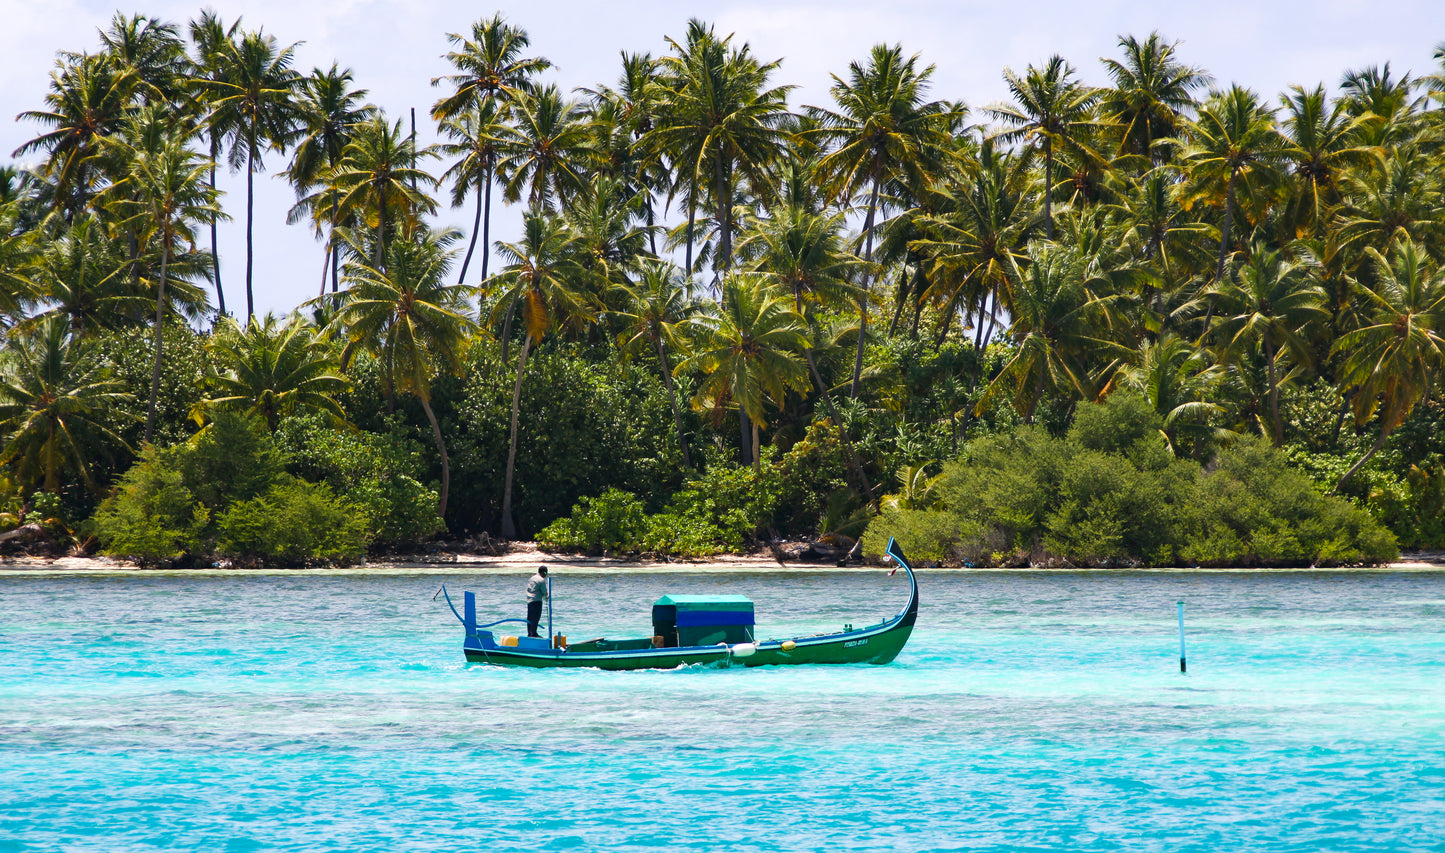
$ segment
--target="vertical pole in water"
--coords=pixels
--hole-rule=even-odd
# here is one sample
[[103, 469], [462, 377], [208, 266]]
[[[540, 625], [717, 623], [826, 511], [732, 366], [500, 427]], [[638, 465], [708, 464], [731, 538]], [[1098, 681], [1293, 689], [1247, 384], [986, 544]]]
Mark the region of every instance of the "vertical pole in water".
[[1181, 673], [1187, 673], [1184, 626], [1184, 603], [1180, 600], [1177, 604], [1178, 608], [1178, 623], [1179, 633], [1180, 655], [1179, 661]]
[[550, 576], [547, 579], [547, 597], [548, 621], [549, 643], [554, 649], [556, 645], [556, 636], [553, 630], [552, 586], [552, 580]]

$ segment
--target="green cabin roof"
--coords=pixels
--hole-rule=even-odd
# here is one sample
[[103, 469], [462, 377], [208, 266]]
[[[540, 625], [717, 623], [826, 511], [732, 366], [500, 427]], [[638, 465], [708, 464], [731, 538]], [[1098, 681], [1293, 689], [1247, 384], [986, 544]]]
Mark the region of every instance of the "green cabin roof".
[[680, 611], [702, 610], [721, 611], [753, 611], [753, 602], [745, 596], [737, 595], [664, 595], [654, 604], [660, 606], [675, 606]]

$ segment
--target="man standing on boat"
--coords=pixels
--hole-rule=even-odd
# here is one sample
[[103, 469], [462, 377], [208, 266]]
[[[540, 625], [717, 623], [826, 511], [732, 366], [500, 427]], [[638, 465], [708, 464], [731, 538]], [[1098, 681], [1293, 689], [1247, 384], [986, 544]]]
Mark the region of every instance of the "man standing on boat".
[[528, 637], [539, 637], [538, 631], [543, 605], [548, 596], [548, 567], [542, 564], [529, 580], [526, 586]]

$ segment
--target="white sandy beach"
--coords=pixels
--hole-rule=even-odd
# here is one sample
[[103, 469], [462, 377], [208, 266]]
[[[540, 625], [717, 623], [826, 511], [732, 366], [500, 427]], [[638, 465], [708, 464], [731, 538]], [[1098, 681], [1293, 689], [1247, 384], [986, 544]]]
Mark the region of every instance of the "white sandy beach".
[[[195, 569], [142, 569], [128, 563], [105, 557], [19, 558], [0, 562], [0, 576], [69, 575], [260, 575], [382, 575], [523, 574], [544, 563], [555, 568], [556, 572], [577, 575], [595, 574], [809, 572], [878, 572], [878, 566], [838, 567], [830, 563], [783, 563], [766, 556], [716, 556], [704, 561], [649, 562], [607, 558], [594, 558], [544, 551], [532, 543], [516, 543], [502, 556], [439, 553], [409, 561], [402, 559], [366, 563], [346, 568], [280, 569], [201, 568]], [[1204, 573], [1337, 571], [1342, 572], [1445, 572], [1445, 553], [1404, 554], [1399, 561], [1381, 566], [1322, 569], [1300, 568], [1267, 569], [1251, 568], [1207, 568], [1185, 567], [1137, 569], [1043, 569], [1039, 568], [987, 569], [946, 568], [923, 571], [964, 573], [978, 571], [1040, 572], [1045, 571], [1074, 572], [1083, 571], [1116, 572], [1123, 571]]]

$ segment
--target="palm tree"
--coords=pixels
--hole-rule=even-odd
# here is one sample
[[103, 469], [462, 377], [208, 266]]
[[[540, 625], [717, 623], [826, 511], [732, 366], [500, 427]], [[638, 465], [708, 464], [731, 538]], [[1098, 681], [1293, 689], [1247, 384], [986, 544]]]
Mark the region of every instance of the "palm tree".
[[[241, 22], [239, 17], [228, 27], [213, 10], [203, 9], [199, 18], [190, 21], [189, 30], [195, 53], [192, 59], [192, 87], [195, 97], [205, 111], [204, 131], [208, 139], [211, 164], [209, 175], [210, 187], [215, 188], [216, 165], [222, 148], [234, 135], [237, 115], [232, 102], [218, 110], [210, 100], [218, 91], [205, 85], [222, 81], [231, 67], [229, 57], [234, 54]], [[219, 314], [227, 315], [219, 262], [217, 222], [210, 222], [212, 270]]]
[[1219, 251], [1213, 280], [1222, 279], [1231, 244], [1230, 236], [1241, 190], [1254, 202], [1253, 207], [1261, 210], [1267, 203], [1268, 191], [1278, 184], [1281, 176], [1280, 167], [1289, 145], [1275, 128], [1273, 111], [1260, 104], [1258, 94], [1235, 84], [1225, 91], [1214, 93], [1187, 126], [1183, 156], [1186, 180], [1182, 200], [1187, 211], [1200, 202], [1222, 206]]
[[98, 155], [102, 139], [116, 132], [133, 110], [132, 96], [137, 84], [134, 72], [116, 66], [105, 57], [88, 55], [58, 60], [56, 70], [51, 74], [50, 90], [45, 97], [46, 109], [21, 112], [17, 118], [37, 122], [49, 129], [16, 149], [11, 156], [20, 157], [44, 151], [46, 158], [39, 173], [53, 183], [55, 199], [69, 221], [90, 202], [101, 179]]
[[22, 306], [34, 300], [37, 288], [34, 278], [34, 264], [43, 247], [35, 240], [36, 235], [21, 228], [19, 224], [20, 216], [19, 203], [0, 201], [0, 328], [8, 327], [10, 318], [19, 318], [23, 313]]
[[[795, 312], [805, 320], [811, 339], [818, 338], [817, 310], [833, 308], [860, 298], [860, 289], [853, 282], [864, 262], [845, 248], [842, 234], [843, 214], [820, 214], [796, 204], [777, 210], [771, 217], [760, 219], [739, 244], [739, 255], [755, 258], [755, 273], [792, 296]], [[837, 429], [865, 494], [871, 495], [871, 486], [834, 405], [829, 387], [819, 373], [811, 341], [803, 352], [813, 380], [834, 425]]]
[[1123, 371], [1121, 385], [1138, 391], [1163, 418], [1165, 436], [1176, 455], [1185, 448], [1203, 449], [1208, 440], [1218, 436], [1221, 431], [1209, 426], [1208, 419], [1223, 413], [1223, 407], [1208, 400], [1224, 375], [1223, 367], [1211, 363], [1208, 352], [1171, 332], [1164, 332], [1157, 341], [1146, 341], [1139, 348], [1136, 363]]
[[1195, 93], [1210, 83], [1211, 77], [1201, 68], [1184, 64], [1175, 55], [1178, 42], [1166, 42], [1157, 30], [1141, 41], [1132, 36], [1121, 36], [1118, 41], [1124, 60], [1100, 59], [1114, 85], [1100, 92], [1098, 107], [1100, 116], [1115, 127], [1119, 138], [1118, 153], [1145, 158], [1155, 166], [1167, 159], [1168, 149], [1156, 142], [1179, 136], [1182, 119], [1197, 106]]
[[[286, 174], [296, 189], [299, 202], [287, 221], [293, 221], [309, 207], [317, 218], [318, 230], [321, 223], [319, 214], [335, 211], [334, 196], [324, 208], [307, 204], [304, 193], [323, 180], [323, 176], [337, 167], [345, 147], [353, 138], [355, 127], [375, 112], [375, 107], [364, 102], [368, 90], [351, 88], [353, 77], [350, 69], [341, 70], [334, 63], [329, 70], [314, 69], [312, 74], [300, 80], [298, 110], [299, 136], [294, 146], [292, 163]], [[339, 288], [339, 262], [336, 230], [339, 224], [333, 217], [326, 241], [326, 255], [330, 261], [333, 293]]]
[[455, 33], [447, 35], [448, 42], [458, 48], [443, 56], [458, 72], [431, 80], [433, 87], [446, 83], [454, 90], [432, 106], [432, 118], [439, 120], [454, 118], [489, 102], [505, 117], [508, 105], [530, 90], [532, 78], [553, 66], [544, 57], [528, 57], [523, 55], [530, 45], [526, 31], [506, 23], [499, 12], [490, 19], [480, 19], [472, 25], [471, 39]]
[[[722, 304], [716, 313], [701, 314], [689, 321], [692, 343], [690, 355], [675, 368], [675, 373], [701, 371], [706, 375], [693, 400], [699, 409], [730, 399], [740, 409], [743, 432], [742, 453], [745, 460], [760, 468], [759, 427], [766, 426], [766, 403], [769, 399], [780, 405], [789, 389], [805, 393], [809, 386], [808, 370], [797, 355], [808, 346], [805, 320], [791, 308], [789, 295], [773, 287], [764, 277], [744, 272], [725, 281]], [[751, 422], [751, 437], [746, 433]]]
[[862, 359], [867, 334], [869, 279], [873, 257], [873, 242], [881, 189], [886, 180], [900, 179], [919, 186], [946, 159], [951, 140], [951, 127], [959, 117], [957, 108], [942, 101], [925, 101], [934, 66], [918, 67], [919, 55], [904, 58], [901, 45], [874, 45], [866, 66], [852, 62], [847, 82], [834, 75], [830, 92], [839, 110], [808, 107], [808, 116], [819, 123], [813, 134], [831, 148], [818, 164], [818, 178], [834, 198], [852, 198], [865, 189], [868, 195], [863, 226], [865, 274], [859, 299], [860, 327], [849, 396], [856, 397], [860, 390]]
[[501, 149], [502, 136], [505, 128], [496, 105], [486, 101], [459, 115], [442, 119], [438, 127], [442, 135], [454, 141], [437, 144], [434, 149], [438, 155], [456, 161], [440, 176], [443, 183], [450, 181], [452, 185], [451, 200], [453, 208], [461, 206], [469, 193], [476, 189], [477, 204], [471, 236], [458, 278], [458, 284], [464, 281], [480, 233], [483, 252], [481, 280], [485, 281], [488, 276], [490, 249], [490, 222], [491, 190]]
[[1405, 147], [1387, 158], [1383, 167], [1356, 170], [1345, 176], [1343, 201], [1339, 210], [1339, 237], [1344, 247], [1372, 247], [1382, 254], [1388, 254], [1396, 242], [1406, 238], [1426, 247], [1437, 245], [1445, 227], [1445, 191], [1440, 170], [1433, 167], [1433, 160], [1420, 151]]
[[76, 218], [70, 226], [45, 242], [34, 260], [31, 276], [34, 285], [31, 323], [52, 315], [63, 315], [75, 336], [84, 337], [103, 329], [139, 323], [154, 303], [154, 297], [138, 286], [133, 275], [135, 264], [123, 239], [109, 235], [104, 224], [93, 214], [87, 213]]
[[1258, 345], [1264, 358], [1267, 375], [1272, 440], [1277, 447], [1283, 444], [1283, 425], [1279, 411], [1278, 359], [1285, 350], [1301, 360], [1308, 359], [1308, 347], [1301, 333], [1310, 323], [1328, 316], [1323, 308], [1325, 293], [1316, 283], [1316, 266], [1311, 258], [1293, 262], [1280, 252], [1256, 245], [1247, 263], [1234, 269], [1230, 278], [1211, 289], [1220, 311], [1214, 330], [1221, 342], [1227, 357]]
[[388, 386], [417, 397], [428, 420], [441, 459], [442, 477], [437, 513], [445, 517], [449, 492], [450, 472], [447, 449], [439, 424], [431, 406], [431, 381], [441, 370], [458, 371], [475, 323], [467, 315], [474, 287], [446, 283], [460, 233], [451, 229], [437, 232], [420, 225], [405, 230], [387, 246], [386, 266], [369, 266], [356, 261], [347, 267], [348, 288], [336, 297], [337, 307], [331, 323], [347, 340], [341, 356], [343, 366], [350, 364], [358, 351], [372, 352], [385, 366]]
[[179, 101], [182, 95], [181, 83], [187, 70], [185, 50], [176, 25], [164, 22], [157, 18], [135, 14], [129, 17], [118, 11], [113, 17], [109, 28], [99, 33], [104, 53], [111, 62], [133, 74], [137, 83], [136, 95], [141, 106], [164, 106]]
[[650, 349], [655, 353], [673, 411], [675, 427], [684, 465], [690, 468], [691, 462], [668, 354], [669, 350], [682, 350], [681, 325], [699, 311], [699, 305], [692, 295], [689, 280], [674, 264], [658, 259], [647, 259], [641, 265], [636, 283], [623, 285], [629, 303], [625, 309], [613, 313], [626, 324], [618, 339], [619, 349], [624, 353]]
[[492, 320], [502, 319], [504, 342], [508, 335], [513, 311], [520, 312], [524, 333], [523, 343], [519, 354], [512, 402], [508, 457], [504, 477], [500, 533], [505, 538], [516, 538], [516, 525], [510, 510], [516, 453], [521, 391], [529, 354], [533, 346], [554, 329], [580, 326], [593, 320], [597, 313], [584, 294], [583, 288], [590, 277], [584, 265], [577, 236], [559, 220], [536, 211], [524, 215], [522, 239], [516, 243], [499, 243], [498, 253], [508, 263], [493, 280]]
[[561, 203], [579, 191], [586, 183], [584, 154], [590, 139], [584, 111], [578, 102], [564, 100], [556, 86], [548, 85], [518, 99], [513, 105], [514, 121], [502, 128], [499, 141], [500, 157], [496, 170], [503, 183], [504, 197], [510, 202], [520, 201], [524, 195], [533, 210], [552, 210], [554, 202]]
[[244, 327], [227, 318], [215, 333], [209, 346], [215, 360], [205, 380], [214, 393], [202, 402], [202, 411], [217, 410], [243, 411], [258, 415], [274, 433], [282, 417], [305, 411], [320, 412], [335, 423], [345, 423], [346, 414], [334, 396], [348, 390], [351, 383], [339, 373], [339, 359], [332, 346], [318, 337], [316, 328], [295, 314], [283, 321], [270, 314]]
[[1031, 65], [1022, 77], [1005, 68], [1004, 78], [1015, 103], [996, 105], [987, 109], [988, 115], [1009, 128], [993, 136], [1004, 141], [1024, 140], [1030, 151], [1041, 151], [1044, 162], [1043, 207], [1046, 239], [1053, 239], [1052, 197], [1054, 192], [1054, 163], [1059, 152], [1071, 152], [1095, 160], [1103, 159], [1088, 147], [1084, 137], [1094, 124], [1094, 107], [1101, 93], [1076, 80], [1074, 68], [1060, 56], [1054, 55], [1040, 68]]
[[1008, 308], [1014, 320], [1008, 331], [1015, 344], [1014, 355], [985, 390], [976, 407], [976, 415], [984, 412], [1003, 391], [1012, 390], [1015, 408], [1031, 424], [1036, 407], [1046, 392], [1073, 393], [1086, 400], [1095, 400], [1132, 352], [1118, 343], [1113, 306], [1119, 296], [1098, 296], [1091, 290], [1086, 261], [1076, 248], [1049, 243], [1036, 243], [1029, 246], [1027, 268], [1011, 273], [1012, 300]]
[[421, 214], [435, 214], [436, 202], [418, 188], [419, 184], [430, 188], [436, 186], [436, 179], [415, 165], [419, 155], [413, 141], [403, 133], [400, 120], [390, 125], [383, 115], [375, 114], [355, 127], [355, 135], [343, 150], [341, 159], [322, 192], [335, 199], [334, 208], [328, 215], [334, 218], [362, 220], [372, 231], [373, 269], [384, 269], [387, 256], [386, 246], [391, 230], [399, 226], [408, 229], [415, 228]]
[[[134, 132], [132, 139], [114, 137], [114, 146], [127, 163], [126, 176], [107, 192], [119, 191], [116, 206], [126, 214], [126, 222], [138, 223], [144, 230], [146, 243], [158, 247], [161, 255], [158, 275], [155, 279], [155, 353], [144, 438], [148, 443], [152, 439], [162, 362], [163, 329], [167, 311], [166, 291], [172, 256], [178, 246], [195, 244], [194, 226], [224, 216], [217, 204], [217, 193], [204, 178], [209, 166], [206, 158], [189, 148], [190, 128], [168, 124], [168, 133], [156, 139], [153, 128], [163, 121], [161, 114], [148, 107], [132, 125]], [[137, 138], [148, 144], [139, 147], [132, 140]]]
[[244, 165], [247, 177], [246, 240], [247, 246], [246, 273], [247, 318], [254, 316], [253, 276], [254, 258], [253, 222], [254, 218], [254, 175], [262, 166], [263, 148], [284, 151], [294, 134], [298, 118], [295, 98], [300, 77], [291, 67], [296, 45], [280, 49], [274, 37], [259, 31], [243, 34], [238, 42], [226, 40], [220, 44], [220, 74], [195, 78], [195, 85], [202, 91], [214, 117], [228, 116], [221, 125], [235, 127], [229, 161], [233, 170]]
[[651, 150], [664, 153], [675, 166], [674, 195], [685, 191], [688, 200], [687, 269], [691, 275], [694, 208], [705, 193], [711, 196], [719, 239], [712, 266], [720, 279], [731, 266], [734, 207], [742, 175], [754, 193], [765, 196], [773, 191], [773, 167], [787, 152], [787, 136], [781, 126], [788, 114], [785, 101], [792, 86], [769, 87], [769, 78], [781, 62], [762, 63], [754, 58], [748, 45], [731, 49], [731, 35], [718, 40], [711, 26], [692, 18], [684, 44], [668, 39], [674, 53], [659, 60], [665, 92], [658, 118], [649, 139]]
[[1382, 446], [1389, 434], [1408, 417], [1415, 405], [1437, 385], [1445, 362], [1445, 274], [1412, 239], [1401, 239], [1387, 258], [1373, 247], [1365, 249], [1375, 267], [1376, 288], [1359, 287], [1360, 295], [1369, 302], [1369, 323], [1338, 338], [1331, 354], [1345, 354], [1340, 385], [1354, 391], [1353, 406], [1357, 424], [1363, 425], [1378, 412], [1381, 432], [1373, 446], [1342, 476], [1336, 487], [1337, 492]]
[[1294, 192], [1288, 219], [1294, 232], [1288, 238], [1321, 236], [1329, 215], [1340, 202], [1344, 176], [1350, 170], [1379, 162], [1379, 150], [1355, 144], [1359, 120], [1348, 117], [1341, 102], [1328, 102], [1322, 85], [1309, 91], [1295, 85], [1282, 99], [1284, 108], [1283, 133], [1288, 143], [1284, 158], [1292, 165]]
[[129, 398], [121, 384], [108, 378], [102, 360], [92, 357], [71, 331], [64, 317], [53, 316], [40, 322], [29, 334], [16, 336], [0, 354], [0, 435], [6, 436], [0, 462], [16, 471], [30, 487], [57, 493], [66, 469], [76, 472], [84, 483], [93, 487], [88, 463], [96, 457], [94, 443], [101, 440], [123, 448], [126, 442], [110, 428], [116, 419], [115, 405]]

